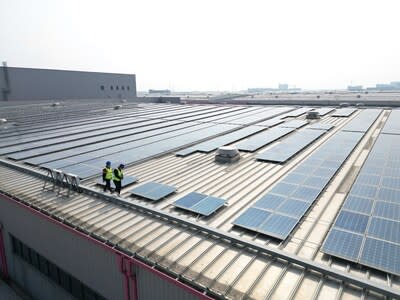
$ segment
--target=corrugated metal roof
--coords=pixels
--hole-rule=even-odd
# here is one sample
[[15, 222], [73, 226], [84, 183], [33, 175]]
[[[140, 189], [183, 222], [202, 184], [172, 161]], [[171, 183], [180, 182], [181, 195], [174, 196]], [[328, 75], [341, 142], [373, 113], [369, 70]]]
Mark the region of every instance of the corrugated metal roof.
[[[0, 182], [0, 190], [29, 203], [81, 229], [132, 253], [189, 283], [224, 298], [239, 299], [243, 298], [254, 299], [292, 299], [317, 298], [322, 299], [379, 298], [384, 296], [361, 285], [338, 280], [340, 274], [345, 274], [385, 288], [391, 288], [400, 295], [400, 282], [398, 277], [323, 254], [319, 249], [350, 187], [388, 115], [387, 110], [378, 119], [323, 193], [287, 239], [281, 241], [232, 226], [232, 221], [269, 189], [284, 175], [332, 136], [354, 117], [357, 113], [348, 118], [334, 118], [329, 115], [322, 117], [321, 122], [335, 125], [334, 129], [283, 165], [261, 162], [254, 159], [257, 154], [270, 146], [265, 147], [254, 153], [242, 153], [240, 161], [233, 164], [218, 164], [214, 162], [214, 153], [206, 154], [198, 153], [185, 157], [176, 157], [172, 152], [136, 164], [127, 168], [124, 174], [138, 176], [141, 183], [155, 181], [175, 186], [178, 190], [176, 194], [158, 202], [151, 202], [129, 195], [130, 187], [123, 190], [122, 197], [128, 201], [152, 209], [156, 209], [203, 226], [227, 233], [227, 239], [179, 223], [161, 219], [139, 210], [129, 208], [85, 194], [73, 194], [67, 199], [50, 191], [42, 190], [43, 180], [30, 174], [24, 174], [10, 166], [0, 165], [1, 176], [10, 180]], [[175, 208], [172, 203], [192, 190], [228, 200], [229, 205], [206, 218]], [[281, 252], [305, 261], [322, 265], [339, 276], [325, 276], [315, 270], [294, 264], [287, 260], [252, 249], [245, 242], [252, 243], [263, 248]], [[234, 236], [248, 246], [241, 246], [229, 241], [229, 236]], [[145, 105], [142, 110], [177, 106]], [[84, 185], [95, 189], [94, 180], [87, 180]]]

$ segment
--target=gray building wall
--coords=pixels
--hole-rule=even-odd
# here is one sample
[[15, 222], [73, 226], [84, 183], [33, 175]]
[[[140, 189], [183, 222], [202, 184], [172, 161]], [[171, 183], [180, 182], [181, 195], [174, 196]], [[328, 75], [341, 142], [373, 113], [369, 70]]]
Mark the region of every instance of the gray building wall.
[[[116, 254], [68, 230], [57, 224], [35, 214], [18, 204], [0, 198], [0, 222], [3, 226], [3, 234], [9, 275], [15, 281], [35, 299], [55, 299], [66, 300], [73, 299], [71, 295], [12, 252], [12, 244], [10, 233], [28, 246], [105, 298], [112, 300], [125, 299], [124, 288], [124, 277], [120, 271]], [[190, 300], [199, 298], [190, 292], [141, 267], [134, 266], [136, 276], [139, 300], [155, 299], [172, 300]]]
[[[41, 69], [6, 67], [0, 67], [0, 100], [6, 100], [10, 101], [21, 100], [56, 100], [79, 99], [103, 99], [112, 98], [131, 99], [136, 97], [136, 78], [134, 74], [123, 74], [57, 70]], [[5, 97], [4, 90], [9, 91]], [[8, 75], [8, 85], [6, 78], [6, 72]]]
[[58, 225], [48, 221], [13, 203], [0, 199], [0, 222], [4, 225], [3, 232], [5, 243], [8, 270], [11, 278], [30, 293], [36, 299], [71, 299], [61, 287], [57, 287], [51, 280], [42, 275], [31, 266], [12, 253], [10, 233], [53, 263], [82, 282], [93, 290], [107, 299], [124, 299], [123, 276], [118, 270], [117, 259], [115, 254], [65, 229]]

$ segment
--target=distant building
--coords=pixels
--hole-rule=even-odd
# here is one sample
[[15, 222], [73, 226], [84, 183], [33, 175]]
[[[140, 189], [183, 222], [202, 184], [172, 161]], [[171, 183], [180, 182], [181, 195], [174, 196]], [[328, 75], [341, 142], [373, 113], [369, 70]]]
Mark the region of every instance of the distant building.
[[134, 74], [123, 74], [60, 70], [8, 67], [4, 64], [0, 69], [0, 101], [31, 100], [56, 100], [79, 99], [94, 99], [123, 98], [129, 99], [136, 98], [136, 79]]
[[170, 95], [171, 93], [172, 92], [168, 89], [157, 90], [153, 89], [149, 89], [149, 94], [155, 94]]
[[359, 91], [363, 90], [363, 86], [361, 85], [356, 85], [352, 86], [348, 86], [347, 89], [349, 91]]
[[279, 90], [288, 90], [289, 89], [289, 85], [287, 84], [279, 84], [278, 87]]

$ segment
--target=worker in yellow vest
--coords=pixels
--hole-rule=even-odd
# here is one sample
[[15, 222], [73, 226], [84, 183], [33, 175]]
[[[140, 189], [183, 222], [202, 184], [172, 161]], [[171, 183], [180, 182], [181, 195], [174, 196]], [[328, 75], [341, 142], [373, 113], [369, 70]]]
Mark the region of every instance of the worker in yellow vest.
[[111, 188], [111, 181], [113, 178], [113, 172], [110, 161], [107, 161], [106, 164], [105, 168], [103, 168], [103, 174], [102, 172], [103, 182], [105, 182], [104, 188], [104, 192], [108, 191], [106, 190], [108, 189], [111, 193], [113, 192]]
[[113, 181], [115, 185], [115, 190], [120, 196], [121, 188], [121, 182], [123, 179], [123, 173], [124, 165], [122, 164], [120, 164], [118, 168], [114, 169], [114, 174]]

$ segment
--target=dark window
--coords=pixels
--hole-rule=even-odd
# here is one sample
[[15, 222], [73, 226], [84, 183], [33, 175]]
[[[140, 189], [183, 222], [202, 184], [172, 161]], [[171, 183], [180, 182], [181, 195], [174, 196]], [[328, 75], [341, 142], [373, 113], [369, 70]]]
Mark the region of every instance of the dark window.
[[122, 88], [120, 89], [125, 90], [125, 87], [123, 86], [120, 87]]
[[78, 299], [83, 300], [105, 300], [105, 298], [99, 295], [88, 287], [72, 276], [59, 268], [58, 266], [49, 261], [44, 257], [39, 254], [34, 250], [30, 248], [26, 245], [13, 236], [11, 234], [12, 247], [13, 253], [31, 265], [50, 278], [54, 282], [61, 286], [65, 290], [72, 295]]
[[105, 89], [104, 85], [102, 85], [100, 86], [101, 90], [105, 91], [103, 90]]
[[48, 261], [43, 257], [39, 255], [39, 269], [43, 274], [47, 275], [49, 274], [48, 269]]
[[130, 90], [130, 86], [127, 86], [127, 90], [129, 91]]
[[113, 90], [113, 86], [111, 84], [110, 89]]
[[119, 86], [117, 84], [116, 89], [117, 90], [119, 90]]

